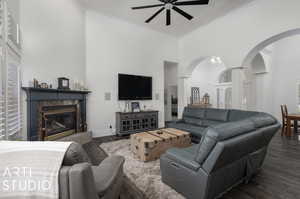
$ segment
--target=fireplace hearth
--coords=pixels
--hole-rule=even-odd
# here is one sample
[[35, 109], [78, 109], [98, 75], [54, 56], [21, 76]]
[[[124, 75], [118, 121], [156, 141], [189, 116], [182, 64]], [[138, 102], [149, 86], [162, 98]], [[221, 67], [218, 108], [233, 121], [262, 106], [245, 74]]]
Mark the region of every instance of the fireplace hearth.
[[43, 141], [56, 140], [63, 137], [77, 133], [87, 131], [86, 116], [86, 95], [91, 92], [85, 91], [60, 90], [52, 89], [28, 88], [23, 88], [27, 94], [27, 132], [28, 136], [27, 140], [32, 141]]

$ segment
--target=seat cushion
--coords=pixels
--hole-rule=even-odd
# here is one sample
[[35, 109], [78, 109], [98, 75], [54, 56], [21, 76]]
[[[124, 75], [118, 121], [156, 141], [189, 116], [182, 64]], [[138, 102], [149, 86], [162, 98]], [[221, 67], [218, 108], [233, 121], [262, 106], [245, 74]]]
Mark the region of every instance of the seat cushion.
[[226, 122], [228, 120], [229, 110], [221, 109], [207, 109], [206, 112], [206, 117], [204, 117], [208, 120], [221, 121]]
[[72, 166], [75, 164], [87, 162], [87, 163], [91, 163], [91, 161], [89, 157], [85, 151], [79, 143], [73, 142], [69, 147], [65, 154], [64, 158], [63, 163], [62, 165], [67, 166]]
[[177, 123], [172, 123], [168, 124], [168, 127], [171, 128], [175, 128], [181, 130], [186, 131], [197, 137], [201, 138], [205, 133], [205, 130], [206, 128], [194, 125], [183, 123], [185, 122], [181, 122]]
[[[201, 166], [194, 160], [197, 152], [198, 145], [193, 145], [193, 146], [186, 148], [180, 148], [182, 149], [176, 148], [172, 148], [168, 150], [167, 151], [165, 155], [168, 158], [174, 161], [175, 164], [183, 165], [184, 166], [195, 171]], [[177, 165], [173, 165], [175, 166]]]

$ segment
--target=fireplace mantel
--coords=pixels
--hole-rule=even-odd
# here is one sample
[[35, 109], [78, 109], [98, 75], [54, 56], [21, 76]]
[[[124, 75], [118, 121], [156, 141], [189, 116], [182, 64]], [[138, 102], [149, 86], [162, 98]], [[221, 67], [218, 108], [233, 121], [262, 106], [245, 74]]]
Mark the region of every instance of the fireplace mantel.
[[37, 88], [25, 87], [21, 87], [26, 93], [27, 97], [26, 102], [27, 100], [27, 141], [36, 141], [40, 140], [39, 135], [40, 131], [39, 126], [39, 121], [40, 113], [39, 111], [41, 104], [54, 104], [66, 102], [70, 102], [70, 101], [78, 103], [80, 107], [80, 117], [84, 130], [86, 127], [86, 98], [90, 91], [81, 91], [69, 90], [47, 89]]

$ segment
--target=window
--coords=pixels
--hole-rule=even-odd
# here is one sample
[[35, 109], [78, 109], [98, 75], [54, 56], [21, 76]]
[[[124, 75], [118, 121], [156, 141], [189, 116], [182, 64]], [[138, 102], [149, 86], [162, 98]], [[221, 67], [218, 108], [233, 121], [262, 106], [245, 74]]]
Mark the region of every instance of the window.
[[[5, 108], [4, 94], [3, 77], [4, 76], [0, 75], [0, 140], [5, 138], [5, 111], [4, 106]], [[0, 61], [0, 72], [1, 72], [0, 74], [3, 74], [3, 68], [2, 61]], [[0, 60], [2, 60], [2, 56], [1, 58]]]
[[[20, 91], [21, 87], [20, 72], [20, 45], [18, 45], [19, 41], [19, 30], [18, 26], [12, 16], [8, 11], [7, 5], [5, 1], [0, 0], [0, 139], [16, 139], [20, 138], [21, 132], [21, 108]], [[6, 33], [3, 35], [7, 35], [7, 38], [1, 36], [1, 33]]]
[[8, 54], [7, 58], [6, 71], [6, 91], [5, 95], [6, 99], [6, 129], [7, 137], [10, 138], [15, 138], [19, 136], [20, 134], [21, 127], [21, 123], [20, 92], [20, 70], [19, 66], [18, 57], [11, 52], [10, 51], [6, 54]]

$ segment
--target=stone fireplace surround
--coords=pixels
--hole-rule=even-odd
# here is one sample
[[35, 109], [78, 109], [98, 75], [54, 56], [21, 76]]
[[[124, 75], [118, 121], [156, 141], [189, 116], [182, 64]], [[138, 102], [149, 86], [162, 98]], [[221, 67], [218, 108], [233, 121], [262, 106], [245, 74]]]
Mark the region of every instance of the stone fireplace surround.
[[[51, 140], [72, 134], [73, 133], [84, 132], [87, 130], [86, 117], [86, 97], [91, 92], [87, 91], [79, 91], [65, 90], [49, 89], [33, 88], [23, 87], [23, 89], [26, 93], [27, 97], [27, 139], [28, 141]], [[58, 135], [50, 138], [45, 135], [45, 130], [43, 126], [43, 114], [45, 114], [45, 108], [55, 109], [56, 108], [60, 109], [64, 107], [75, 107], [76, 111], [76, 126], [73, 131], [63, 132], [58, 133]]]

